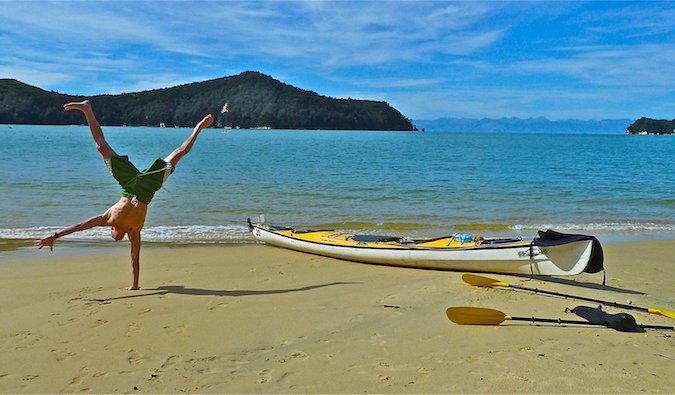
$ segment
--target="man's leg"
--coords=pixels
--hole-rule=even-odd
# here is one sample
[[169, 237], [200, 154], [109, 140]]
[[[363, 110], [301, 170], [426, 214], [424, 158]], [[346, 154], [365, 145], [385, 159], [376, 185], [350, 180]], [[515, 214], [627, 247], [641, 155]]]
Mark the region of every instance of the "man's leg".
[[190, 151], [193, 145], [202, 129], [209, 127], [213, 122], [213, 118], [211, 114], [209, 114], [202, 119], [195, 127], [191, 135], [183, 142], [181, 146], [177, 148], [163, 160], [168, 163], [169, 163], [175, 167], [180, 160]]
[[104, 160], [106, 160], [113, 156], [117, 155], [104, 138], [103, 131], [94, 114], [89, 101], [87, 100], [81, 102], [72, 102], [64, 105], [64, 109], [68, 111], [75, 110], [79, 110], [84, 113], [97, 149], [102, 156]]

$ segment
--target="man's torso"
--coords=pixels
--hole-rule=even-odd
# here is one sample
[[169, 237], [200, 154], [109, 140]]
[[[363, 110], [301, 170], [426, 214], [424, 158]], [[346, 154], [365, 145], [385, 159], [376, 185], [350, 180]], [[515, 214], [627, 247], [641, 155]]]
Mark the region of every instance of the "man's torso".
[[134, 230], [139, 231], [143, 228], [147, 212], [147, 204], [138, 201], [134, 201], [127, 197], [121, 197], [119, 201], [108, 209], [105, 214], [107, 215], [107, 225], [113, 226], [122, 231], [127, 232]]

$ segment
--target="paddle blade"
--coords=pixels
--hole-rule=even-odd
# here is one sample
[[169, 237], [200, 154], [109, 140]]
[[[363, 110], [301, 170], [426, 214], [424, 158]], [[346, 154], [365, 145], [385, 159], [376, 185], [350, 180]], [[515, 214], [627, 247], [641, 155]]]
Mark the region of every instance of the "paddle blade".
[[500, 311], [492, 309], [471, 307], [449, 307], [446, 311], [447, 318], [456, 324], [467, 325], [498, 325], [505, 320], [510, 318], [507, 315]]
[[648, 312], [654, 314], [659, 314], [670, 318], [675, 319], [675, 311], [668, 310], [659, 308], [648, 308]]
[[470, 274], [464, 274], [462, 277], [463, 280], [469, 284], [476, 286], [487, 287], [493, 287], [497, 286], [508, 287], [509, 285], [508, 283], [496, 280], [488, 277]]

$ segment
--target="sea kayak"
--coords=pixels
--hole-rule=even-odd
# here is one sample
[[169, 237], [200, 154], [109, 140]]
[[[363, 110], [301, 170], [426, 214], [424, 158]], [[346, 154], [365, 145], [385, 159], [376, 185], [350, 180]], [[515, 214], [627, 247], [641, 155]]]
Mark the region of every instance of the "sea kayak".
[[249, 229], [256, 240], [270, 245], [313, 254], [356, 262], [414, 268], [460, 271], [515, 274], [552, 275], [561, 276], [579, 274], [583, 272], [594, 273], [603, 270], [603, 254], [601, 245], [594, 236], [561, 233], [550, 230], [538, 232], [538, 236], [530, 241], [514, 238], [484, 238], [476, 235], [456, 234], [444, 237], [418, 240], [396, 237], [369, 235], [360, 235], [333, 230], [296, 230], [290, 227], [254, 223], [248, 220]]

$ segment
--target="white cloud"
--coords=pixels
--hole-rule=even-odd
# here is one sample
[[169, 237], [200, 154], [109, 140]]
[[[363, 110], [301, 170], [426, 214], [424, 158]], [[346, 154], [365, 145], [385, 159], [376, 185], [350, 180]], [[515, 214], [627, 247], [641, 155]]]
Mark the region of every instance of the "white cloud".
[[39, 38], [50, 48], [69, 46], [85, 52], [95, 48], [118, 48], [126, 44], [145, 45], [157, 50], [186, 55], [208, 57], [231, 56], [269, 56], [290, 59], [310, 60], [328, 67], [376, 64], [416, 58], [437, 50], [453, 54], [471, 53], [495, 42], [500, 35], [493, 29], [477, 29], [472, 25], [490, 10], [484, 6], [461, 3], [439, 7], [435, 3], [401, 2], [395, 6], [387, 2], [181, 2], [88, 3], [85, 8], [81, 2], [26, 2], [10, 4], [2, 20], [5, 31], [24, 38]]
[[639, 5], [627, 2], [623, 7], [612, 7], [603, 11], [591, 12], [579, 16], [579, 23], [587, 33], [593, 36], [619, 36], [629, 38], [644, 38], [650, 36], [658, 36], [675, 32], [675, 24], [671, 23], [675, 18], [675, 4], [671, 2], [664, 2], [639, 2]]
[[212, 79], [212, 76], [202, 76], [194, 74], [187, 76], [181, 74], [169, 73], [139, 73], [141, 72], [125, 76], [126, 80], [109, 86], [106, 93], [115, 94], [128, 93], [173, 87], [185, 84]]
[[[472, 87], [460, 87], [450, 90], [421, 91], [406, 93], [395, 92], [383, 95], [383, 99], [398, 108], [406, 108], [405, 115], [414, 119], [433, 119], [441, 117], [497, 118], [514, 116], [524, 118], [544, 116], [551, 120], [578, 119], [636, 118], [648, 111], [649, 105], [634, 108], [632, 112], [619, 112], [625, 105], [625, 99], [620, 88], [586, 89], [511, 87], [490, 86], [479, 90]], [[602, 105], [592, 105], [580, 106], [579, 103], [602, 103]]]
[[675, 74], [671, 73], [672, 66], [675, 62], [675, 47], [671, 44], [647, 44], [643, 45], [625, 46], [616, 45], [594, 46], [567, 48], [561, 48], [562, 52], [570, 53], [561, 57], [548, 57], [513, 63], [510, 68], [516, 72], [532, 74], [550, 74], [566, 76], [588, 84], [602, 86], [647, 87], [672, 85], [675, 81]]
[[[418, 1], [189, 1], [79, 2], [3, 1], [0, 16], [0, 77], [16, 78], [44, 88], [76, 94], [118, 93], [158, 88], [235, 74], [245, 70], [259, 70], [285, 82], [326, 95], [385, 100], [413, 118], [434, 117], [458, 114], [495, 116], [510, 115], [544, 115], [557, 120], [556, 113], [601, 114], [621, 113], [619, 100], [625, 108], [644, 108], [628, 96], [653, 95], [653, 102], [672, 102], [675, 74], [669, 72], [675, 59], [675, 25], [664, 22], [675, 18], [675, 7], [668, 3], [621, 3], [612, 7], [601, 3], [534, 3]], [[562, 36], [523, 34], [537, 22], [551, 24]], [[530, 45], [514, 46], [512, 40], [526, 40]], [[597, 102], [608, 103], [601, 109], [591, 109]]]
[[52, 72], [45, 70], [36, 69], [28, 67], [14, 66], [6, 66], [0, 65], [0, 76], [11, 76], [12, 79], [18, 80], [27, 84], [42, 88], [55, 84], [57, 84], [73, 80], [72, 76], [59, 72]]
[[[84, 4], [80, 2], [8, 2], [0, 19], [0, 32], [9, 37], [5, 50], [13, 56], [0, 60], [7, 75], [25, 79], [26, 73], [16, 73], [20, 68], [31, 67], [33, 81], [47, 87], [59, 86], [65, 81], [79, 79], [78, 93], [114, 93], [134, 88], [156, 88], [164, 81], [194, 81], [197, 73], [210, 78], [226, 75], [222, 70], [239, 71], [230, 64], [251, 64], [250, 69], [275, 68], [297, 74], [301, 70], [317, 75], [329, 75], [346, 68], [430, 62], [437, 53], [465, 56], [493, 44], [501, 37], [497, 29], [475, 29], [474, 25], [491, 10], [483, 4], [458, 3], [400, 2], [394, 6], [387, 2], [327, 2], [317, 1], [295, 2], [147, 2], [100, 2]], [[202, 63], [195, 67], [186, 66], [195, 60]], [[96, 89], [94, 84], [106, 84]]]

